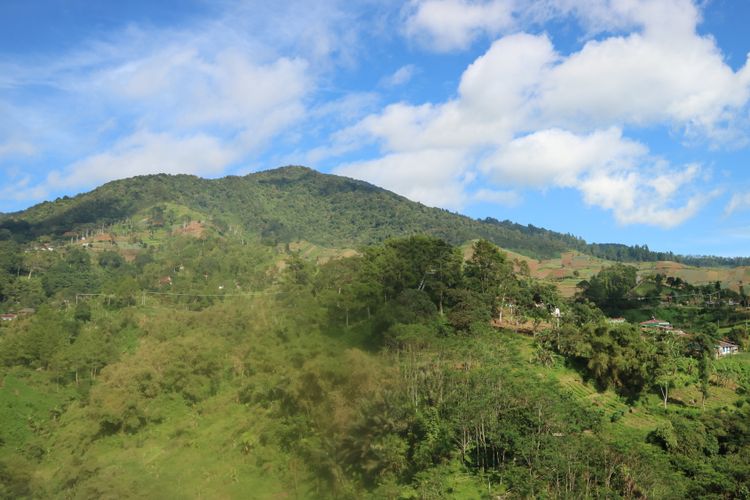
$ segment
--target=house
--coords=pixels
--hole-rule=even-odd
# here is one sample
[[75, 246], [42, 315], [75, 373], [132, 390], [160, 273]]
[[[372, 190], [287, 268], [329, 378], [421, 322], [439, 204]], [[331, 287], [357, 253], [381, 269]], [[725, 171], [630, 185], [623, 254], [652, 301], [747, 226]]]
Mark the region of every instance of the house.
[[18, 311], [18, 315], [23, 316], [29, 316], [35, 314], [36, 310], [33, 308], [28, 307], [30, 308], [23, 308]]
[[165, 276], [159, 279], [159, 285], [162, 286], [167, 285], [171, 286], [172, 284], [172, 278], [169, 276]]
[[736, 344], [723, 340], [718, 342], [716, 349], [716, 356], [720, 357], [728, 355], [736, 354], [739, 352], [739, 348]]
[[667, 321], [659, 319], [653, 318], [650, 320], [639, 323], [642, 328], [671, 329], [671, 324]]
[[8, 313], [6, 314], [4, 314], [0, 315], [0, 321], [11, 321], [17, 319], [17, 315], [16, 314]]
[[608, 318], [607, 321], [608, 323], [613, 324], [622, 324], [626, 323], [626, 319], [621, 317], [616, 317], [618, 318]]

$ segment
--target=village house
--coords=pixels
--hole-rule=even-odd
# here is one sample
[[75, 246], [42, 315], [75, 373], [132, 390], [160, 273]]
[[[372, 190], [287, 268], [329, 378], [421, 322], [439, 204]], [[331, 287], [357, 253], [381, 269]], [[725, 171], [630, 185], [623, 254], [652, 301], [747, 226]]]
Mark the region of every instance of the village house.
[[718, 341], [716, 348], [716, 356], [719, 357], [736, 354], [739, 352], [739, 348], [737, 345], [732, 343], [725, 340]]
[[652, 319], [639, 323], [640, 327], [642, 328], [665, 329], [670, 329], [672, 328], [671, 324], [667, 321], [659, 319], [652, 317]]
[[607, 321], [608, 323], [613, 324], [622, 324], [626, 323], [626, 319], [621, 317], [617, 317], [615, 318], [608, 318]]
[[11, 321], [17, 319], [17, 315], [12, 313], [6, 313], [8, 314], [4, 314], [0, 315], [0, 321]]

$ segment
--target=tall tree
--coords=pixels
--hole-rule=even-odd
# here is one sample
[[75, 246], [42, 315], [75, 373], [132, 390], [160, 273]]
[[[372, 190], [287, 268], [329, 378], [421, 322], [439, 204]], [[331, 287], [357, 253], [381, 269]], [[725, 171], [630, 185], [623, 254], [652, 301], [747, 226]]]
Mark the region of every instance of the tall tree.
[[468, 287], [472, 290], [486, 296], [492, 305], [494, 311], [499, 311], [502, 315], [502, 308], [509, 294], [518, 285], [513, 272], [513, 265], [499, 249], [487, 240], [479, 240], [472, 246], [473, 254], [464, 267], [464, 273]]

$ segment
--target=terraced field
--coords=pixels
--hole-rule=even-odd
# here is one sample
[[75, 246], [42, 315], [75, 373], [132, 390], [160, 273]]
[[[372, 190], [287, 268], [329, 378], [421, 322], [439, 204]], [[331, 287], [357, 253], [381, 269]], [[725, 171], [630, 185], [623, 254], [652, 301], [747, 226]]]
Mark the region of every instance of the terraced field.
[[[518, 262], [525, 261], [533, 277], [555, 284], [563, 295], [568, 297], [574, 295], [578, 283], [598, 273], [601, 269], [615, 263], [575, 251], [563, 253], [560, 258], [541, 260], [534, 259], [511, 251], [506, 251], [509, 258]], [[720, 281], [723, 287], [738, 291], [740, 285], [750, 282], [750, 267], [723, 268], [696, 267], [674, 262], [661, 261], [656, 262], [630, 263], [638, 269], [638, 275], [642, 277], [651, 276], [658, 274], [679, 278], [694, 285], [703, 285]]]

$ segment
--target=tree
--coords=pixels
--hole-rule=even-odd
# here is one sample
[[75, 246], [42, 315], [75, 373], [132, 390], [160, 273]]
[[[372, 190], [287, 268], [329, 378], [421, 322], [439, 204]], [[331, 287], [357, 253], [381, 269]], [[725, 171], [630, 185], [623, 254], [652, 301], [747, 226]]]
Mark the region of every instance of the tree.
[[479, 323], [482, 324], [488, 324], [491, 319], [491, 309], [486, 300], [487, 296], [472, 290], [460, 289], [452, 291], [451, 298], [454, 304], [447, 315], [448, 321], [457, 331], [466, 333], [470, 331], [472, 325]]
[[456, 286], [461, 281], [461, 256], [452, 246], [437, 238], [429, 236], [413, 236], [407, 238], [389, 239], [383, 246], [367, 249], [365, 253], [365, 263], [363, 274], [368, 282], [378, 284], [384, 303], [397, 296], [406, 289], [414, 289], [426, 291], [442, 313], [448, 290]]
[[80, 301], [76, 306], [74, 314], [74, 320], [81, 322], [89, 322], [92, 317], [91, 308], [86, 301]]
[[342, 259], [335, 259], [320, 267], [320, 272], [315, 278], [315, 289], [321, 300], [332, 310], [343, 312], [345, 325], [349, 327], [351, 313], [365, 306], [360, 300], [367, 297], [361, 297], [359, 293], [359, 269], [362, 259], [357, 257]]
[[302, 258], [299, 252], [294, 252], [285, 260], [286, 266], [284, 269], [286, 283], [299, 286], [305, 286], [309, 284], [312, 277], [312, 272], [311, 265]]
[[678, 377], [678, 362], [681, 355], [681, 350], [676, 338], [672, 332], [665, 332], [663, 331], [658, 333], [655, 344], [656, 350], [654, 369], [654, 382], [659, 389], [665, 409], [667, 408], [670, 388], [675, 387]]
[[709, 385], [713, 359], [716, 355], [716, 348], [718, 340], [718, 328], [715, 323], [710, 322], [704, 324], [696, 335], [694, 335], [691, 345], [691, 354], [698, 362], [698, 383], [702, 398], [702, 406], [705, 410], [705, 402], [710, 394]]
[[78, 248], [74, 248], [68, 252], [64, 259], [58, 262], [45, 272], [42, 278], [44, 287], [47, 294], [49, 296], [61, 291], [68, 294], [81, 293], [96, 293], [99, 289], [99, 280], [97, 275], [93, 271], [91, 267], [91, 261], [88, 253], [82, 249]]
[[472, 256], [464, 266], [464, 273], [468, 288], [482, 295], [486, 296], [492, 312], [500, 311], [502, 316], [502, 308], [511, 292], [518, 284], [513, 273], [513, 266], [495, 245], [486, 240], [478, 240], [472, 247], [473, 252]]
[[101, 267], [107, 269], [116, 270], [120, 268], [125, 265], [125, 260], [119, 253], [109, 250], [103, 252], [99, 255], [98, 262]]
[[602, 387], [614, 386], [615, 389], [633, 399], [638, 398], [645, 387], [652, 384], [654, 356], [653, 346], [642, 337], [639, 329], [632, 325], [609, 325], [601, 324], [591, 330], [589, 340], [591, 347], [591, 352], [587, 365], [593, 376]]
[[620, 264], [615, 264], [602, 270], [588, 281], [580, 283], [581, 296], [591, 301], [604, 310], [611, 313], [620, 311], [629, 307], [629, 294], [635, 288], [637, 271], [636, 267]]

